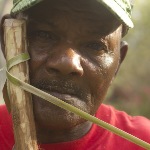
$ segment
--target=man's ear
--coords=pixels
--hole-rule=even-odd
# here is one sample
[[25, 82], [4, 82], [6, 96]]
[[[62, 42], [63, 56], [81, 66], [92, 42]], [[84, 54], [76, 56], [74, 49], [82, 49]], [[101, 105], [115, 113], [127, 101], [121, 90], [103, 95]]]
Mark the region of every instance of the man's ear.
[[115, 73], [115, 77], [116, 75], [117, 74], [120, 67], [120, 66], [125, 58], [128, 50], [128, 43], [125, 41], [121, 41], [120, 46], [120, 58], [118, 67]]
[[120, 58], [118, 67], [113, 78], [112, 79], [111, 83], [109, 84], [113, 84], [112, 83], [115, 78], [117, 74], [121, 64], [125, 58], [128, 50], [128, 43], [125, 41], [121, 41], [120, 46]]
[[121, 41], [120, 48], [120, 66], [121, 64], [125, 58], [128, 50], [128, 43], [125, 41]]
[[5, 58], [5, 54], [4, 49], [5, 51], [4, 42], [4, 31], [3, 26], [5, 19], [9, 19], [12, 17], [8, 14], [6, 15], [4, 15], [1, 20], [0, 25], [0, 38], [1, 48], [4, 56]]
[[111, 83], [112, 85], [112, 82], [116, 76], [120, 67], [121, 64], [125, 58], [128, 50], [128, 43], [125, 41], [121, 41], [120, 46], [120, 58], [118, 67], [112, 80]]

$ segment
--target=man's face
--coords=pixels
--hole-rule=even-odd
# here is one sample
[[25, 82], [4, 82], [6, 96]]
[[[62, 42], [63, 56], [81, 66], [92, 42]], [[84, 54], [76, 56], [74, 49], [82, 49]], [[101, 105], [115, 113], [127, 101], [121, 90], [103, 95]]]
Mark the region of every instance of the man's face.
[[[120, 59], [120, 47], [121, 29], [119, 21], [116, 20], [114, 16], [110, 15], [105, 9], [96, 2], [88, 0], [87, 1], [81, 0], [63, 0], [59, 1], [54, 0], [43, 2], [30, 10], [29, 15], [28, 29], [29, 51], [31, 57], [30, 64], [30, 76], [31, 84], [44, 91], [70, 104], [79, 108], [80, 109], [93, 115], [96, 111], [103, 100], [110, 84], [118, 68]], [[55, 130], [72, 128], [86, 121], [70, 112], [64, 110], [45, 101], [38, 97], [33, 96], [34, 110], [35, 118], [38, 125], [43, 128], [47, 128]]]

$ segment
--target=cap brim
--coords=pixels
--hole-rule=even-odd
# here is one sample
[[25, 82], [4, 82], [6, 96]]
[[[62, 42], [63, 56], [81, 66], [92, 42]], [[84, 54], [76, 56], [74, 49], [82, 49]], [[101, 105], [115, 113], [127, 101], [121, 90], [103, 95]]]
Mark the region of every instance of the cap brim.
[[110, 10], [111, 12], [112, 13], [116, 16], [122, 21], [126, 24], [126, 26], [130, 27], [128, 28], [133, 28], [134, 26], [134, 25], [130, 17], [129, 18], [129, 13], [127, 12], [122, 8], [121, 7], [120, 5], [113, 0], [96, 0], [105, 6], [107, 9], [108, 7], [109, 12]]
[[31, 7], [44, 0], [21, 0], [16, 3], [14, 5], [11, 11], [12, 14], [16, 14], [30, 8]]
[[[96, 0], [103, 5], [112, 13], [126, 25], [127, 27], [132, 28], [134, 27], [133, 23], [128, 12], [125, 11], [116, 1], [112, 0]], [[23, 11], [33, 6], [42, 1], [44, 0], [22, 0], [18, 2], [19, 3], [14, 4], [14, 6], [11, 11], [12, 14], [15, 14]]]

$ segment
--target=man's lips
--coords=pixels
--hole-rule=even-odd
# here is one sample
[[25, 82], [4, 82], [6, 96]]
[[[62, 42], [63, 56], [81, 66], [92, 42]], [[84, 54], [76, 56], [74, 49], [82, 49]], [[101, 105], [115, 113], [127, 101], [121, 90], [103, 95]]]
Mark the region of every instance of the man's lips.
[[67, 102], [77, 100], [78, 99], [79, 101], [79, 98], [73, 94], [69, 93], [60, 92], [56, 91], [50, 91], [42, 89], [43, 91], [55, 97], [57, 97], [57, 98]]
[[84, 102], [89, 101], [90, 97], [91, 97], [88, 91], [89, 90], [87, 90], [83, 87], [68, 81], [62, 80], [39, 80], [41, 81], [32, 80], [31, 84], [36, 87], [47, 93], [48, 93], [56, 97], [65, 101], [74, 101], [75, 103], [75, 100], [79, 102], [84, 101]]

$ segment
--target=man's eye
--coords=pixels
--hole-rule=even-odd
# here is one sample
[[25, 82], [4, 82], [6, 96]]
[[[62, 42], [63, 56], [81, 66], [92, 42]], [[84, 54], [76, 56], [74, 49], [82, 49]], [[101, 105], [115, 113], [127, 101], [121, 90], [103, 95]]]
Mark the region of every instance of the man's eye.
[[90, 43], [86, 45], [86, 47], [92, 50], [100, 51], [101, 50], [106, 50], [106, 45], [102, 44], [103, 43], [94, 42], [92, 43]]

